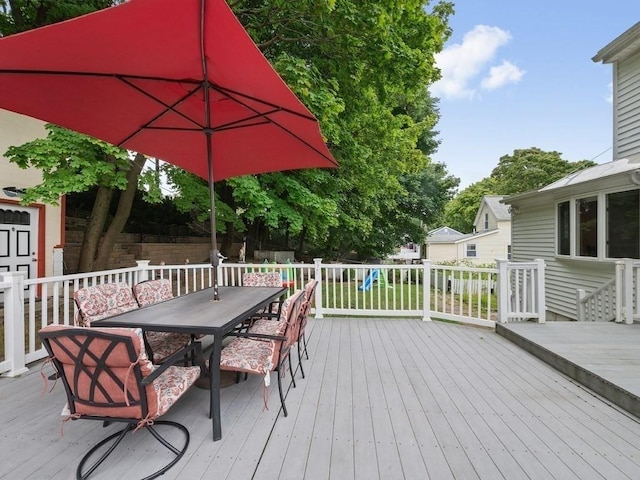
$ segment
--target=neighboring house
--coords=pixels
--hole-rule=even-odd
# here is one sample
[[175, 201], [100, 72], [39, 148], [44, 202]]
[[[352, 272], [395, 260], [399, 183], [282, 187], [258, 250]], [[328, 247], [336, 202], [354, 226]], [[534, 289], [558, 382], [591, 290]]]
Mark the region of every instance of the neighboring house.
[[614, 278], [614, 262], [621, 258], [640, 259], [640, 24], [638, 23], [597, 53], [593, 60], [613, 64], [614, 146], [614, 161], [577, 172], [539, 190], [511, 196], [503, 201], [512, 206], [513, 220], [512, 248], [514, 261], [525, 261], [540, 258], [546, 262], [546, 291], [547, 319], [578, 319], [577, 289], [583, 289], [587, 294], [595, 291]]
[[501, 203], [503, 196], [484, 196], [481, 202], [474, 221], [474, 233], [464, 234], [448, 227], [443, 227], [429, 232], [426, 242], [426, 257], [435, 263], [464, 261], [476, 265], [494, 264], [496, 259], [510, 259], [511, 227], [511, 216], [507, 206]]
[[394, 260], [394, 261], [410, 263], [417, 260], [421, 259], [421, 249], [420, 245], [413, 243], [409, 243], [407, 244], [396, 248], [395, 252], [387, 257], [390, 260]]
[[62, 274], [62, 252], [61, 248], [64, 238], [64, 208], [60, 206], [53, 206], [36, 203], [28, 206], [20, 206], [19, 199], [20, 190], [40, 183], [42, 178], [39, 170], [33, 169], [22, 170], [2, 156], [10, 146], [16, 146], [46, 135], [43, 122], [0, 109], [0, 276], [7, 271], [25, 271], [29, 278]]

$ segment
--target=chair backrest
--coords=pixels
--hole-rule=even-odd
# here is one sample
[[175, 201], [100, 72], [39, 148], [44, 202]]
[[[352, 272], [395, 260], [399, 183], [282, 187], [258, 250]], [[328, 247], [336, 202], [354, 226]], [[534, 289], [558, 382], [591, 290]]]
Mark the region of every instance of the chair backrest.
[[304, 290], [296, 290], [294, 293], [285, 299], [280, 310], [280, 322], [286, 322], [286, 328], [284, 332], [284, 336], [286, 339], [281, 348], [281, 354], [289, 349], [291, 345], [296, 342], [299, 329], [300, 311], [304, 297]]
[[283, 285], [282, 276], [280, 272], [245, 272], [242, 276], [242, 286], [267, 287], [282, 287]]
[[300, 324], [298, 333], [298, 337], [303, 334], [313, 305], [315, 300], [315, 293], [318, 281], [314, 279], [310, 279], [307, 283], [304, 288], [305, 296], [304, 301], [301, 307], [300, 312]]
[[162, 414], [162, 408], [154, 384], [143, 385], [142, 380], [153, 372], [154, 367], [147, 357], [140, 329], [112, 328], [87, 328], [58, 325], [49, 325], [40, 330], [40, 337], [65, 386], [70, 413], [84, 416], [141, 419], [153, 419]]
[[139, 306], [142, 307], [154, 304], [163, 301], [168, 300], [174, 297], [170, 280], [168, 279], [158, 279], [141, 282], [133, 286], [133, 292]]
[[[92, 321], [98, 320], [129, 311], [138, 308], [138, 304], [133, 296], [132, 289], [127, 283], [122, 282], [120, 283], [109, 283], [82, 288], [74, 292], [74, 297], [83, 325], [89, 327]], [[79, 323], [76, 318], [76, 325]]]

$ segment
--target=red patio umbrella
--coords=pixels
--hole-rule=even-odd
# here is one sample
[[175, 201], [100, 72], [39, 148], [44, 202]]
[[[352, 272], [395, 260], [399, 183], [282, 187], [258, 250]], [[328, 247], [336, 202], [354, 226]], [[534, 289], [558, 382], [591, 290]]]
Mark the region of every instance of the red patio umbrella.
[[[0, 107], [50, 122], [171, 163], [207, 179], [211, 188], [212, 262], [215, 272], [218, 264], [213, 181], [246, 174], [304, 168], [337, 166], [322, 137], [316, 119], [291, 91], [252, 41], [224, 0], [132, 0], [127, 3], [64, 22], [0, 39]], [[218, 281], [214, 272], [214, 297], [218, 299]]]

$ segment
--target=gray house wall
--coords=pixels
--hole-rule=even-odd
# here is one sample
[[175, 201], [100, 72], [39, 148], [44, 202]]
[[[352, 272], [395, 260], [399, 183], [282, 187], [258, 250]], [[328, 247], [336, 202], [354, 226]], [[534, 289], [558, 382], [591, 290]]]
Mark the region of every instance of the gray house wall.
[[635, 55], [614, 64], [614, 85], [617, 85], [614, 96], [614, 131], [615, 135], [614, 144], [614, 158], [627, 158], [640, 153], [640, 50]]
[[629, 158], [640, 153], [640, 22], [638, 22], [600, 50], [591, 60], [613, 65], [613, 159]]
[[[547, 320], [577, 319], [576, 289], [584, 289], [588, 294], [613, 278], [616, 260], [603, 258], [581, 258], [556, 255], [556, 204], [562, 201], [610, 192], [638, 189], [638, 185], [633, 180], [633, 172], [640, 168], [640, 163], [630, 162], [624, 160], [602, 165], [585, 170], [583, 175], [591, 180], [574, 184], [568, 181], [564, 185], [562, 181], [535, 192], [505, 198], [505, 203], [510, 204], [516, 213], [512, 216], [512, 260], [517, 261], [529, 261], [539, 258], [544, 260], [546, 265], [545, 280], [546, 292]], [[617, 173], [610, 175], [598, 174], [607, 171], [608, 167], [615, 164]]]

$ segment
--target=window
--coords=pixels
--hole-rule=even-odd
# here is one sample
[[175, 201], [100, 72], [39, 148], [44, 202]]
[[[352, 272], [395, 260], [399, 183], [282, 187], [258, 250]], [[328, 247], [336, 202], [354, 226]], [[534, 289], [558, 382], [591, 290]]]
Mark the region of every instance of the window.
[[489, 228], [489, 215], [490, 214], [486, 213], [484, 215], [484, 230], [488, 230]]
[[597, 240], [598, 234], [598, 220], [597, 222], [598, 204], [597, 197], [593, 196], [588, 198], [578, 199], [576, 202], [576, 214], [577, 219], [576, 223], [577, 233], [577, 253], [579, 256], [594, 257], [598, 257], [598, 244]]
[[512, 249], [511, 245], [508, 245], [507, 248], [507, 260], [509, 260], [509, 262], [512, 258]]
[[476, 244], [467, 244], [466, 247], [466, 256], [469, 257], [477, 257], [477, 255]]
[[563, 201], [556, 204], [556, 254], [575, 257], [596, 258], [602, 259], [609, 258], [640, 258], [640, 189], [612, 192], [602, 192], [595, 195]]
[[557, 208], [557, 253], [560, 255], [570, 255], [570, 202], [568, 201], [558, 203]]
[[606, 235], [607, 249], [606, 256], [609, 258], [640, 258], [640, 244], [639, 240], [640, 226], [640, 199], [639, 190], [633, 190], [631, 191], [619, 192], [606, 195], [606, 208], [607, 217]]

